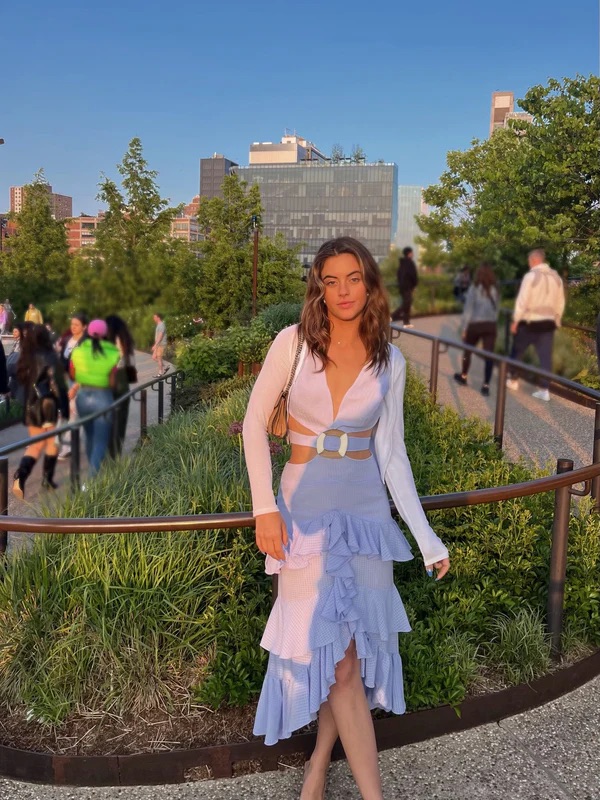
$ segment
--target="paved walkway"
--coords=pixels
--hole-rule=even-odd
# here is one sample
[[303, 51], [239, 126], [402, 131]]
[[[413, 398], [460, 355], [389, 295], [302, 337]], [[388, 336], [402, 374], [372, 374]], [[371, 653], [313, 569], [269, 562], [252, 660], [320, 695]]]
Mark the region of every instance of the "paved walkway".
[[[600, 800], [600, 759], [598, 743], [600, 732], [600, 677], [568, 695], [541, 708], [494, 724], [381, 753], [380, 758], [385, 800], [593, 800]], [[286, 769], [277, 773], [256, 774], [230, 780], [210, 781], [177, 786], [109, 788], [103, 789], [42, 787], [0, 779], [0, 798], [8, 800], [111, 800], [118, 797], [133, 800], [257, 800], [276, 797], [280, 800], [298, 800], [302, 778], [299, 770]], [[522, 454], [539, 464], [569, 456], [579, 465], [590, 461], [593, 414], [553, 396], [549, 405], [533, 399], [525, 387], [508, 397], [505, 444], [510, 458]], [[483, 364], [474, 358], [470, 381], [476, 388], [456, 386], [451, 375], [460, 368], [458, 351], [440, 358], [439, 402], [450, 403], [461, 412], [493, 420], [494, 394], [486, 399], [478, 393]], [[326, 800], [359, 800], [346, 762], [332, 765]], [[399, 343], [407, 358], [429, 377], [429, 345], [403, 334]], [[458, 318], [445, 317], [416, 320], [417, 328], [449, 337], [456, 335]]]

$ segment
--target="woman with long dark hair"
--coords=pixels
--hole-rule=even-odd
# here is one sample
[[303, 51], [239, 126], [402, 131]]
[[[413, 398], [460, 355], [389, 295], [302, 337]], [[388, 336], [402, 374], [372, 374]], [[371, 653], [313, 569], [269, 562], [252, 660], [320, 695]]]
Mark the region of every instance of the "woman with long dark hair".
[[[96, 319], [89, 323], [86, 337], [71, 354], [70, 371], [75, 384], [77, 413], [81, 419], [108, 407], [113, 403], [112, 389], [114, 385], [116, 369], [120, 356], [117, 347], [106, 339], [107, 333], [107, 326], [104, 320]], [[107, 452], [112, 426], [112, 412], [107, 412], [83, 424], [86, 441], [86, 451], [90, 476], [95, 476]]]
[[[78, 312], [73, 314], [70, 319], [69, 329], [62, 334], [57, 344], [57, 349], [60, 355], [65, 371], [68, 376], [71, 355], [75, 348], [85, 339], [88, 320], [87, 316], [83, 313]], [[68, 377], [69, 408], [70, 412], [69, 418], [72, 423], [77, 417], [77, 412], [75, 400], [76, 388], [73, 381]], [[59, 460], [65, 459], [71, 455], [71, 436], [68, 432], [58, 436], [62, 445], [58, 456]]]
[[[411, 629], [393, 578], [393, 562], [412, 559], [410, 546], [390, 514], [386, 484], [400, 514], [417, 541], [430, 574], [442, 578], [449, 569], [448, 551], [431, 529], [420, 505], [404, 443], [403, 428], [404, 357], [388, 340], [389, 308], [377, 265], [367, 248], [355, 239], [344, 237], [323, 243], [310, 270], [300, 325], [285, 329], [275, 338], [252, 392], [244, 422], [244, 444], [252, 494], [257, 546], [266, 556], [266, 573], [279, 575], [279, 592], [261, 643], [271, 653], [253, 731], [271, 745], [319, 717], [316, 748], [306, 766], [301, 799], [324, 797], [325, 779], [334, 743], [339, 736], [362, 797], [377, 800], [382, 797], [371, 709], [376, 707], [402, 714], [405, 708], [397, 634]], [[274, 499], [267, 424], [271, 413], [291, 374], [297, 356], [297, 363], [288, 400], [291, 457], [284, 469], [278, 494]]]
[[[49, 333], [43, 325], [32, 325], [27, 330], [21, 341], [21, 350], [16, 375], [17, 383], [23, 388], [24, 408], [24, 422], [27, 426], [30, 438], [55, 428], [59, 412], [68, 418], [68, 399], [64, 371], [59, 358], [53, 347]], [[45, 450], [42, 485], [46, 488], [56, 488], [54, 477], [58, 450], [54, 436], [44, 441], [29, 445], [14, 475], [13, 493], [20, 499], [24, 498], [25, 484], [41, 453]]]
[[[129, 392], [130, 383], [137, 383], [137, 373], [135, 367], [135, 350], [133, 338], [125, 321], [119, 315], [110, 315], [106, 317], [107, 331], [107, 340], [116, 345], [121, 355], [117, 367], [112, 397], [116, 400]], [[129, 398], [123, 401], [115, 410], [113, 420], [113, 429], [109, 445], [110, 454], [114, 457], [120, 454], [122, 450], [126, 431], [130, 401]]]
[[[497, 321], [499, 310], [499, 295], [497, 287], [497, 280], [492, 268], [488, 263], [484, 262], [478, 268], [473, 282], [467, 291], [461, 323], [461, 338], [467, 345], [476, 346], [481, 339], [483, 351], [494, 352], [497, 333]], [[466, 385], [471, 361], [471, 351], [464, 351], [462, 366], [462, 372], [453, 374], [455, 381], [461, 385]], [[493, 367], [493, 361], [485, 358], [484, 379], [481, 390], [482, 396], [488, 396]]]

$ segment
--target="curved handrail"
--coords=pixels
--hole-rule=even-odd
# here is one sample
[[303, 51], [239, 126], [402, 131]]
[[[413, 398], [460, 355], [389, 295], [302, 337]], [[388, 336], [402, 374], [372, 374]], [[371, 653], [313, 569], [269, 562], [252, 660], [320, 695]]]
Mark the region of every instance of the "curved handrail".
[[117, 408], [128, 399], [132, 398], [137, 400], [137, 394], [160, 383], [173, 383], [172, 379], [177, 380], [179, 376], [185, 377], [184, 370], [176, 370], [158, 378], [154, 378], [143, 384], [139, 384], [133, 389], [121, 396], [109, 406], [84, 417], [78, 417], [76, 421], [61, 426], [59, 430], [55, 428], [41, 434], [23, 439], [11, 444], [0, 447], [0, 458], [15, 451], [56, 436], [58, 432], [62, 434], [80, 428], [86, 423], [106, 414]]
[[[232, 513], [131, 518], [127, 517], [66, 519], [51, 518], [0, 517], [0, 530], [34, 533], [87, 534], [103, 534], [137, 532], [204, 530], [231, 528], [254, 527], [256, 521], [249, 512], [230, 512]], [[600, 463], [590, 465], [563, 473], [500, 487], [485, 488], [471, 491], [424, 496], [419, 499], [425, 511], [462, 507], [509, 500], [572, 486], [577, 483], [587, 483], [600, 475]]]
[[431, 341], [437, 341], [446, 346], [470, 352], [498, 364], [504, 363], [515, 371], [520, 373], [527, 372], [581, 394], [596, 402], [600, 402], [600, 392], [563, 377], [542, 369], [490, 351], [485, 351], [478, 347], [472, 346], [460, 341], [439, 336], [414, 329], [406, 329], [399, 323], [392, 322], [390, 327], [399, 333], [417, 337]]

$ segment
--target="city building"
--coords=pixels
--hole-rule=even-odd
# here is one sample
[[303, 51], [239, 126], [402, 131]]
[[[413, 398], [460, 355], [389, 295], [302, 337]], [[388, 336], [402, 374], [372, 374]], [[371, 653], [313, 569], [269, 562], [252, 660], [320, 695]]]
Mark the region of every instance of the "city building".
[[103, 214], [96, 216], [90, 216], [82, 213], [79, 217], [71, 218], [65, 221], [65, 225], [67, 233], [67, 239], [70, 253], [73, 253], [81, 249], [95, 244], [97, 228], [102, 219]]
[[330, 160], [311, 142], [295, 134], [285, 134], [280, 143], [254, 143], [250, 144], [249, 165], [268, 164], [280, 164], [314, 162], [326, 163]]
[[[55, 220], [60, 220], [72, 217], [73, 212], [72, 207], [72, 197], [52, 192], [52, 186], [45, 183], [50, 199], [51, 213]], [[19, 214], [22, 210], [26, 194], [27, 186], [12, 186], [10, 189], [10, 212]]]
[[187, 216], [184, 212], [176, 217], [171, 224], [171, 237], [179, 239], [189, 242], [196, 242], [200, 240], [199, 226], [196, 216]]
[[490, 137], [495, 130], [506, 127], [509, 120], [514, 119], [522, 120], [528, 122], [533, 122], [533, 117], [525, 112], [519, 112], [514, 110], [514, 92], [493, 92], [492, 96], [490, 122]]
[[385, 258], [395, 237], [397, 221], [397, 165], [392, 163], [331, 163], [313, 144], [295, 135], [284, 135], [281, 144], [255, 143], [250, 146], [250, 165], [236, 167], [232, 170], [250, 185], [256, 184], [260, 189], [263, 208], [262, 226], [265, 234], [271, 237], [282, 232], [289, 246], [299, 246], [299, 258], [304, 262], [312, 261], [321, 243], [329, 239], [345, 235], [354, 237], [365, 243], [378, 261]]
[[204, 158], [200, 160], [200, 196], [206, 198], [223, 197], [222, 186], [225, 176], [230, 174], [231, 170], [238, 165], [220, 154], [215, 153], [211, 158]]
[[415, 239], [423, 234], [415, 219], [416, 215], [427, 214], [429, 210], [423, 199], [423, 188], [419, 186], [400, 185], [398, 189], [398, 218], [395, 245], [397, 249], [401, 250], [405, 247], [410, 247], [414, 250], [415, 258], [418, 258], [419, 247]]

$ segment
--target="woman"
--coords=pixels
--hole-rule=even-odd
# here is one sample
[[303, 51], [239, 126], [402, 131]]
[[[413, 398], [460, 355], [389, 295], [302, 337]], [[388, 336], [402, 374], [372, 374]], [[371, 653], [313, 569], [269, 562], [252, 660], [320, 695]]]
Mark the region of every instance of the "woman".
[[[481, 339], [483, 349], [490, 352], [494, 351], [497, 333], [497, 320], [499, 309], [499, 297], [496, 278], [491, 266], [484, 261], [477, 270], [473, 284], [468, 288], [461, 324], [461, 338], [467, 345], [476, 346]], [[471, 361], [471, 354], [468, 350], [463, 353], [462, 372], [453, 374], [456, 382], [462, 385], [466, 385]], [[493, 361], [485, 358], [484, 380], [481, 390], [482, 395], [489, 396], [489, 388], [493, 367]]]
[[[85, 338], [88, 320], [87, 316], [82, 313], [76, 313], [71, 317], [69, 330], [61, 336], [57, 344], [58, 351], [66, 373], [68, 374], [71, 355], [74, 350]], [[62, 446], [58, 456], [59, 460], [67, 459], [71, 453], [71, 438], [70, 431], [61, 435], [61, 442]], [[76, 408], [74, 383], [70, 378], [68, 379], [69, 389], [68, 393], [69, 401], [70, 421], [74, 421], [77, 417], [77, 412]]]
[[[115, 385], [113, 392], [114, 401], [118, 399], [129, 392], [130, 383], [136, 382], [137, 378], [135, 366], [135, 352], [133, 339], [125, 321], [119, 315], [110, 315], [106, 317], [107, 331], [107, 339], [118, 347], [120, 358], [117, 367]], [[117, 408], [114, 413], [113, 428], [109, 446], [111, 456], [115, 457], [121, 453], [126, 432], [130, 398], [126, 398]]]
[[[107, 326], [104, 320], [96, 319], [89, 323], [87, 330], [87, 336], [71, 353], [70, 372], [75, 384], [72, 388], [76, 398], [77, 415], [82, 418], [109, 407], [113, 402], [112, 386], [114, 385], [116, 369], [120, 356], [117, 346], [106, 340]], [[83, 424], [86, 440], [86, 451], [90, 476], [95, 476], [107, 452], [112, 426], [112, 412], [107, 412]]]
[[[58, 418], [59, 411], [68, 418], [68, 400], [63, 368], [57, 355], [53, 349], [49, 334], [43, 325], [33, 325], [22, 339], [22, 348], [17, 369], [16, 379], [24, 391], [24, 422], [28, 428], [29, 437], [32, 437], [55, 428]], [[20, 499], [24, 498], [25, 484], [41, 453], [45, 448], [42, 485], [46, 488], [57, 488], [54, 478], [57, 456], [55, 436], [28, 446], [14, 475], [13, 493]]]
[[379, 707], [401, 714], [405, 709], [397, 634], [411, 628], [393, 581], [393, 562], [412, 559], [410, 546], [390, 515], [386, 484], [401, 515], [417, 540], [430, 574], [442, 578], [449, 569], [448, 551], [429, 526], [418, 498], [403, 439], [403, 401], [405, 362], [401, 352], [388, 343], [389, 309], [377, 265], [365, 246], [348, 236], [323, 243], [310, 270], [300, 327], [305, 339], [289, 396], [290, 459], [284, 468], [277, 500], [273, 497], [267, 421], [290, 374], [298, 340], [297, 326], [285, 329], [275, 338], [253, 390], [244, 422], [244, 444], [252, 494], [257, 546], [266, 556], [266, 573], [279, 573], [279, 593], [261, 643], [271, 654], [253, 731], [271, 745], [319, 716], [316, 748], [306, 765], [302, 798], [322, 797], [332, 748], [338, 734], [363, 798], [382, 798], [375, 739], [369, 708]]
[[32, 329], [32, 323], [15, 323], [13, 330], [13, 343], [11, 351], [7, 357], [6, 361], [9, 392], [12, 398], [24, 406], [25, 402], [25, 388], [19, 384], [17, 377], [17, 370], [20, 357], [22, 343], [26, 335], [27, 331]]

